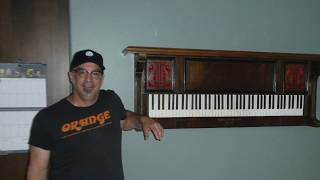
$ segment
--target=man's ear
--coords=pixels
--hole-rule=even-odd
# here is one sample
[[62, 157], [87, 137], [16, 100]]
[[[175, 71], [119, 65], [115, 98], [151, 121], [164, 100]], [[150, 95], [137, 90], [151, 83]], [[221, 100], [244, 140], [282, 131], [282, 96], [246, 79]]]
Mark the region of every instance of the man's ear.
[[72, 72], [68, 72], [68, 78], [70, 83], [73, 84], [74, 80], [74, 77]]

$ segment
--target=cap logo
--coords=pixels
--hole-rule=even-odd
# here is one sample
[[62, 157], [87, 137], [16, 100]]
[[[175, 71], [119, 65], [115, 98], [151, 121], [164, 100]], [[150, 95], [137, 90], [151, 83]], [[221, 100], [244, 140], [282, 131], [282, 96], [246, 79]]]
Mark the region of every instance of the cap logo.
[[92, 51], [86, 51], [85, 54], [86, 56], [90, 57], [94, 55]]

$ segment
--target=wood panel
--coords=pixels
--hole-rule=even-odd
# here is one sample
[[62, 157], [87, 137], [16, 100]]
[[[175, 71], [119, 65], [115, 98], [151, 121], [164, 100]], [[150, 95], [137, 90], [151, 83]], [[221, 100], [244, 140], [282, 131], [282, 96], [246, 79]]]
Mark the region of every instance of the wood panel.
[[186, 77], [185, 81], [186, 91], [190, 91], [213, 92], [218, 92], [230, 93], [235, 92], [240, 93], [267, 92], [273, 92], [274, 88], [274, 63], [266, 62], [255, 63], [255, 62], [228, 61], [211, 59], [188, 59], [186, 62]]
[[[44, 63], [48, 65], [47, 73], [48, 105], [52, 104], [67, 95], [71, 91], [67, 77], [67, 73], [69, 64], [69, 54], [70, 50], [69, 43], [69, 4], [68, 0], [58, 0], [54, 1], [50, 0], [0, 0], [0, 62], [21, 62]], [[26, 166], [28, 157], [27, 153], [18, 154], [4, 155], [0, 156], [0, 180], [21, 180], [25, 179]]]
[[0, 62], [16, 62], [20, 61], [25, 62], [31, 62], [44, 63], [48, 65], [48, 103], [51, 104], [68, 94], [70, 89], [67, 74], [69, 63], [69, 24], [68, 1], [64, 0], [50, 1], [52, 0], [2, 0], [0, 6], [1, 21], [0, 24]]

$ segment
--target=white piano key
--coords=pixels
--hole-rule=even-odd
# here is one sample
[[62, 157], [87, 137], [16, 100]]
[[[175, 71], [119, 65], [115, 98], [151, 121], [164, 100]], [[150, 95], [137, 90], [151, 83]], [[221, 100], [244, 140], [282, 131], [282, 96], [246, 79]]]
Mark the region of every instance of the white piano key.
[[147, 114], [151, 117], [153, 117], [153, 112], [154, 112], [152, 108], [153, 101], [152, 100], [152, 94], [149, 94], [148, 97], [148, 113], [150, 114]]
[[164, 99], [163, 104], [164, 102], [164, 107], [163, 114], [162, 112], [163, 117], [168, 117], [169, 113], [168, 108], [168, 103], [169, 105], [168, 100], [169, 94], [164, 94]]
[[178, 98], [177, 105], [178, 109], [177, 110], [177, 117], [183, 117], [182, 112], [182, 94], [177, 94], [177, 100]]
[[266, 105], [264, 113], [264, 116], [270, 116], [270, 103], [271, 105], [270, 99], [270, 95], [266, 95]]

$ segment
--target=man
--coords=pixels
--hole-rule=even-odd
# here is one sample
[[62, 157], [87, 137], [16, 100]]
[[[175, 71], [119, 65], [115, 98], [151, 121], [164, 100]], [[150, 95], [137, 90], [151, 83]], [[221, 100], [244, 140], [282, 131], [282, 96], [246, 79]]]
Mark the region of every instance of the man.
[[97, 52], [90, 50], [83, 50], [76, 53], [73, 57], [68, 75], [73, 89], [70, 95], [53, 105], [43, 109], [36, 115], [31, 129], [31, 133], [29, 141], [30, 147], [30, 157], [27, 174], [27, 180], [46, 180], [44, 179], [56, 180], [124, 180], [122, 165], [121, 152], [121, 130], [143, 130], [144, 136], [147, 140], [150, 130], [158, 141], [163, 138], [163, 129], [158, 122], [145, 116], [140, 116], [130, 111], [126, 111], [120, 99], [116, 93], [111, 90], [101, 90], [104, 69], [102, 56]]

